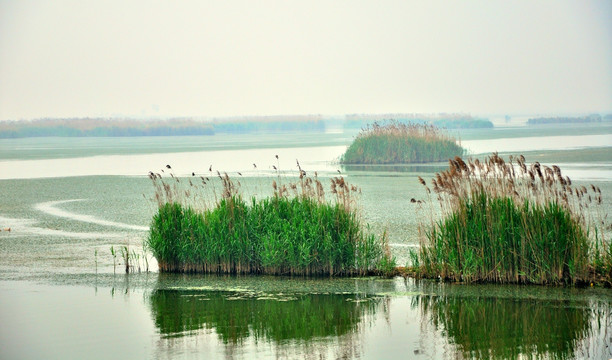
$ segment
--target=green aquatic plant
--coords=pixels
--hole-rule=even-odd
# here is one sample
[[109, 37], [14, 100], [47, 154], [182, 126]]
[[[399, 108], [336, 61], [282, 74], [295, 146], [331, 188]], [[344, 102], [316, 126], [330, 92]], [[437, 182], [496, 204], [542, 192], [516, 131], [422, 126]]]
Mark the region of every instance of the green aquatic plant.
[[131, 254], [128, 247], [126, 246], [122, 246], [120, 249], [121, 256], [123, 259], [125, 267], [125, 272], [128, 273], [130, 272], [131, 258]]
[[[142, 253], [136, 251], [136, 249], [130, 249], [129, 245], [123, 245], [118, 247], [118, 251], [113, 245], [110, 248], [111, 255], [113, 259], [113, 272], [116, 273], [116, 267], [118, 263], [117, 258], [120, 256], [123, 261], [123, 265], [125, 266], [125, 273], [135, 272], [137, 268], [140, 274], [143, 265], [145, 267], [145, 271], [149, 273], [149, 261], [146, 247], [142, 249]], [[97, 250], [95, 250], [94, 256], [95, 254], [96, 272], [97, 270]]]
[[239, 186], [233, 182], [227, 174], [217, 174], [222, 186], [220, 199], [211, 207], [209, 203], [197, 209], [187, 200], [181, 201], [181, 197], [190, 198], [196, 196], [197, 188], [191, 183], [186, 191], [178, 185], [181, 180], [173, 176], [169, 183], [154, 174], [150, 176], [155, 185], [158, 210], [152, 221], [146, 245], [157, 259], [161, 271], [174, 272], [186, 272], [297, 275], [324, 275], [335, 276], [376, 273], [389, 274], [394, 267], [394, 260], [390, 254], [385, 237], [380, 238], [364, 232], [356, 207], [355, 194], [359, 191], [356, 187], [349, 184], [341, 177], [331, 178], [331, 191], [334, 197], [333, 201], [326, 201], [322, 183], [317, 177], [310, 178], [300, 169], [299, 181], [282, 184], [273, 181], [274, 195], [267, 198], [246, 200], [240, 195]]
[[110, 249], [111, 254], [113, 258], [113, 270], [114, 274], [116, 272], [117, 258], [117, 254], [114, 248], [114, 246], [111, 246]]
[[571, 284], [590, 282], [594, 271], [593, 261], [599, 259], [604, 270], [610, 246], [598, 235], [597, 227], [600, 222], [594, 221], [588, 207], [595, 207], [602, 204], [601, 190], [593, 185], [589, 188], [583, 185], [573, 186], [570, 178], [562, 175], [560, 168], [555, 165], [550, 167], [534, 163], [528, 167], [523, 156], [512, 158], [507, 163], [495, 153], [483, 161], [471, 160], [465, 161], [459, 157], [449, 161], [449, 169], [435, 175], [431, 188], [420, 178], [428, 193], [436, 196], [442, 210], [443, 218], [437, 221], [432, 220], [421, 240], [420, 250], [412, 255], [421, 276], [471, 282], [478, 281], [502, 283]]
[[382, 124], [376, 122], [372, 125], [367, 127], [360, 132], [342, 156], [340, 162], [344, 164], [383, 164], [418, 163], [444, 161], [458, 155], [463, 155], [464, 151], [455, 139], [435, 126], [424, 124], [401, 123], [394, 121], [389, 121]]

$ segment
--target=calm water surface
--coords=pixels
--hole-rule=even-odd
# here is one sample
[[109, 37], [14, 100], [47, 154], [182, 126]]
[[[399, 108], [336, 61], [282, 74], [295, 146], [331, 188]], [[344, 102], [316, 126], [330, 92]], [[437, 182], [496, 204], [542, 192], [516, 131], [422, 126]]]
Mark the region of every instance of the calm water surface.
[[280, 279], [246, 277], [170, 276], [155, 274], [103, 275], [90, 274], [81, 276], [56, 276], [44, 282], [18, 281], [0, 281], [2, 358], [20, 359], [113, 358], [317, 358], [408, 358], [441, 359], [462, 357], [475, 358], [514, 358], [522, 355], [560, 359], [579, 358], [609, 358], [611, 295], [603, 289], [559, 289], [447, 285], [398, 279]]
[[[449, 285], [398, 279], [302, 279], [257, 277], [175, 276], [157, 273], [155, 260], [142, 251], [142, 243], [155, 208], [152, 185], [145, 175], [149, 170], [160, 172], [169, 163], [186, 184], [192, 172], [207, 177], [210, 164], [240, 181], [244, 193], [264, 196], [272, 191], [270, 183], [279, 176], [272, 166], [281, 169], [281, 182], [296, 178], [296, 158], [311, 175], [315, 170], [324, 181], [340, 171], [348, 181], [361, 187], [361, 212], [371, 231], [380, 234], [386, 232], [399, 265], [408, 261], [407, 250], [418, 245], [418, 227], [427, 211], [410, 203], [410, 198], [428, 199], [416, 176], [428, 179], [445, 164], [426, 164], [415, 166], [340, 166], [336, 162], [354, 133], [224, 137], [64, 139], [32, 139], [0, 140], [0, 230], [0, 246], [0, 359], [119, 358], [401, 358], [432, 359], [455, 358], [612, 358], [612, 291], [608, 289], [573, 289], [511, 286]], [[555, 161], [577, 184], [595, 182], [604, 191], [604, 214], [612, 212], [612, 132], [609, 127], [547, 130], [514, 129], [463, 132], [462, 139], [480, 152], [507, 151], [516, 143], [540, 162]], [[109, 249], [127, 246], [137, 258], [141, 273], [124, 274], [120, 256], [113, 257]]]

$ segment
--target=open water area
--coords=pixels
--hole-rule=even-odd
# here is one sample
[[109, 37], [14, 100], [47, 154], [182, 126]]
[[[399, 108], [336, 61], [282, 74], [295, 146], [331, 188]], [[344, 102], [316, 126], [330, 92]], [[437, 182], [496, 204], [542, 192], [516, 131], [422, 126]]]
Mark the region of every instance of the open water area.
[[[419, 224], [427, 221], [431, 207], [409, 202], [413, 198], [429, 202], [428, 196], [416, 177], [428, 180], [447, 164], [383, 166], [341, 166], [337, 160], [357, 133], [342, 130], [326, 133], [222, 135], [194, 137], [66, 138], [0, 139], [0, 246], [0, 359], [193, 358], [229, 359], [324, 358], [400, 359], [497, 358], [612, 359], [612, 290], [598, 287], [578, 288], [447, 284], [399, 278], [295, 278], [159, 274], [155, 260], [142, 249], [149, 223], [155, 211], [154, 188], [147, 174], [150, 170], [170, 180], [170, 171], [184, 184], [227, 172], [246, 195], [266, 196], [272, 193], [272, 181], [289, 182], [298, 179], [297, 159], [309, 176], [316, 174], [325, 185], [330, 177], [341, 175], [361, 189], [358, 205], [369, 230], [379, 235], [386, 234], [399, 266], [408, 262], [408, 251], [419, 244]], [[576, 184], [597, 185], [603, 192], [602, 217], [612, 213], [612, 128], [611, 124], [551, 126], [500, 126], [493, 129], [457, 131], [463, 145], [477, 158], [498, 150], [503, 156], [523, 154], [528, 163], [557, 164]], [[121, 255], [110, 254], [126, 246], [139, 263], [133, 271], [126, 275]], [[212, 179], [200, 201], [210, 203], [221, 186]]]

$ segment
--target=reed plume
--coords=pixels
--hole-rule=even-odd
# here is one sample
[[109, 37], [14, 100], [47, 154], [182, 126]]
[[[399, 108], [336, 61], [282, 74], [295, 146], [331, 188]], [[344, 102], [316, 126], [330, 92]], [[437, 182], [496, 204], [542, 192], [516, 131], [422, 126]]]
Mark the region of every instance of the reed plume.
[[[148, 174], [154, 185], [158, 210], [152, 221], [147, 244], [158, 261], [161, 271], [180, 272], [227, 273], [292, 275], [325, 275], [329, 276], [360, 275], [371, 273], [391, 273], [395, 265], [385, 237], [379, 238], [365, 232], [361, 224], [357, 198], [360, 190], [340, 176], [330, 179], [332, 199], [327, 200], [323, 184], [317, 177], [308, 177], [298, 163], [299, 172], [295, 181], [285, 181], [281, 183], [280, 176], [272, 181], [273, 195], [267, 198], [245, 200], [241, 193], [239, 182], [234, 182], [227, 173], [218, 172], [217, 181], [221, 187], [221, 197], [217, 199], [215, 187], [208, 185], [202, 178], [202, 186], [189, 182], [189, 191], [181, 191], [183, 184], [173, 175], [168, 179]], [[212, 188], [214, 200], [210, 193]]]
[[455, 138], [435, 126], [424, 124], [402, 123], [392, 120], [382, 123], [374, 123], [361, 130], [353, 142], [341, 158], [341, 162], [347, 164], [380, 164], [403, 163], [417, 163], [443, 161], [458, 155], [463, 155], [463, 150]]
[[[418, 254], [412, 254], [424, 277], [439, 277], [456, 281], [478, 281], [503, 283], [574, 284], [588, 282], [596, 268], [610, 279], [612, 274], [612, 250], [604, 238], [600, 219], [596, 219], [598, 211], [585, 211], [601, 203], [601, 194], [596, 186], [572, 185], [571, 180], [563, 175], [559, 165], [549, 167], [536, 162], [526, 165], [524, 156], [510, 157], [507, 162], [495, 152], [482, 161], [457, 157], [449, 161], [449, 169], [436, 174], [433, 180], [433, 190], [438, 196], [444, 218], [432, 224], [421, 241], [421, 247]], [[419, 177], [419, 182], [425, 186], [425, 181]]]

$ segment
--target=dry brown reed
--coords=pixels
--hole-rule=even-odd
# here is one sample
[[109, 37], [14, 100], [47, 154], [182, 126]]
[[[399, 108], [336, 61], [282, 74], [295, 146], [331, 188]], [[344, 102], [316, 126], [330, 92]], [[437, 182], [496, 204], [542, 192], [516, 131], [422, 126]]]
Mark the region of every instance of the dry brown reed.
[[431, 124], [405, 123], [394, 120], [388, 120], [383, 123], [375, 122], [373, 124], [369, 124], [358, 134], [356, 138], [375, 136], [383, 137], [388, 136], [419, 138], [430, 141], [445, 140], [450, 140], [454, 142], [455, 138], [451, 136], [448, 132], [441, 129]]
[[[529, 203], [543, 206], [551, 202], [557, 203], [578, 216], [580, 220], [585, 226], [593, 222], [593, 213], [581, 210], [602, 204], [602, 198], [601, 189], [593, 184], [589, 186], [581, 185], [572, 185], [572, 180], [568, 177], [563, 175], [559, 166], [555, 165], [550, 166], [542, 165], [537, 161], [531, 164], [526, 164], [524, 155], [512, 156], [506, 161], [495, 152], [482, 161], [470, 158], [466, 161], [459, 156], [449, 160], [449, 169], [438, 173], [431, 181], [432, 190], [436, 194], [443, 205], [451, 205], [447, 210], [453, 210], [453, 203], [470, 197], [475, 193], [485, 193], [494, 197], [511, 197], [519, 204]], [[430, 190], [424, 180], [420, 179], [421, 184], [426, 186], [426, 190]]]

